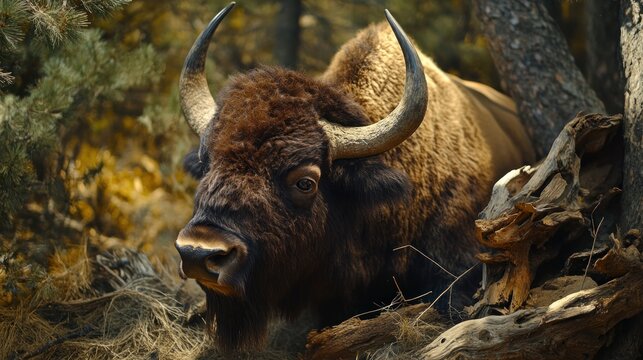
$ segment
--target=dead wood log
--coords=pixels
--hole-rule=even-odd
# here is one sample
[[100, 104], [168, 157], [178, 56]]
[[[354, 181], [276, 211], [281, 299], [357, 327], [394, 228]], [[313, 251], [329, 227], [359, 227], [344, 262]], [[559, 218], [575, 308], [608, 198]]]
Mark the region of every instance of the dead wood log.
[[509, 315], [488, 317], [462, 322], [443, 333], [423, 350], [422, 357], [428, 359], [582, 359], [591, 358], [604, 344], [606, 340], [605, 334], [619, 322], [643, 311], [643, 267], [639, 267], [623, 276], [595, 288], [574, 293], [546, 307], [517, 311]]
[[494, 251], [479, 254], [478, 258], [484, 263], [494, 267], [499, 276], [488, 285], [483, 298], [474, 309], [476, 313], [484, 306], [497, 306], [501, 308], [508, 304], [511, 312], [524, 305], [536, 271], [541, 264], [559, 255], [561, 246], [579, 236], [579, 232], [589, 227], [593, 213], [601, 206], [605, 206], [619, 190], [622, 161], [622, 143], [619, 135], [621, 116], [577, 115], [558, 136], [545, 160], [538, 165], [511, 172], [495, 184], [489, 205], [481, 212], [481, 219], [476, 221], [478, 243]]
[[605, 112], [604, 106], [590, 87], [577, 67], [565, 41], [557, 26], [541, 1], [522, 0], [475, 0], [474, 4], [477, 16], [482, 26], [495, 64], [505, 88], [516, 102], [521, 119], [526, 126], [539, 156], [545, 155], [559, 131], [578, 111], [595, 112]]
[[579, 276], [563, 276], [549, 280], [539, 287], [533, 288], [530, 291], [524, 307], [527, 308], [534, 308], [548, 306], [554, 302], [566, 296], [579, 291], [589, 289], [598, 286], [596, 282], [591, 278], [578, 275]]
[[427, 304], [416, 304], [393, 311], [387, 311], [372, 319], [363, 320], [352, 318], [336, 326], [312, 333], [309, 335], [304, 358], [313, 360], [320, 359], [354, 359], [360, 354], [364, 354], [396, 341], [403, 335], [402, 333], [405, 323], [415, 327], [424, 337], [435, 336], [445, 329], [441, 324], [440, 318], [436, 311], [426, 311], [420, 320], [428, 326], [417, 327], [417, 316], [427, 309]]

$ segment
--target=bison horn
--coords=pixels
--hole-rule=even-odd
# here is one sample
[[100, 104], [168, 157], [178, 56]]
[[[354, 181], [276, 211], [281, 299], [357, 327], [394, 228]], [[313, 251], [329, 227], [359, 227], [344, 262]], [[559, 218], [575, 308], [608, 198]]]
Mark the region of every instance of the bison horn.
[[235, 5], [235, 2], [232, 2], [217, 14], [211, 21], [206, 28], [199, 36], [193, 45], [186, 58], [180, 78], [179, 91], [179, 96], [182, 109], [187, 121], [192, 129], [198, 134], [202, 135], [207, 126], [215, 115], [217, 106], [210, 92], [204, 72], [206, 57], [210, 41], [219, 24]]
[[329, 139], [331, 156], [334, 159], [367, 157], [382, 153], [398, 145], [414, 133], [421, 123], [426, 111], [428, 99], [428, 89], [422, 64], [416, 51], [404, 32], [390, 13], [386, 9], [386, 17], [402, 49], [405, 61], [406, 75], [404, 92], [400, 103], [388, 116], [374, 124], [358, 127], [348, 127], [322, 120], [321, 123]]

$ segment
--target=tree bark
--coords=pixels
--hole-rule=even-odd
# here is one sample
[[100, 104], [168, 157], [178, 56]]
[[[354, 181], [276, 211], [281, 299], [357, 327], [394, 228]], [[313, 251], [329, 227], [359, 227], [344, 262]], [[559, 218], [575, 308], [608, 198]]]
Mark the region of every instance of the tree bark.
[[630, 229], [643, 229], [643, 214], [642, 210], [643, 198], [643, 0], [622, 0], [621, 47], [626, 81], [625, 96], [624, 125], [623, 129], [625, 146], [624, 170], [621, 225], [624, 232]]
[[620, 7], [619, 0], [586, 0], [587, 38], [586, 42], [587, 48], [587, 63], [586, 70], [588, 82], [605, 105], [607, 111], [612, 114], [623, 113], [624, 99], [624, 82], [623, 69], [620, 52]]
[[301, 30], [299, 22], [302, 10], [302, 5], [301, 0], [280, 0], [281, 6], [277, 17], [276, 24], [274, 55], [279, 64], [287, 68], [296, 69], [298, 62], [298, 52], [300, 45], [300, 34]]
[[494, 62], [500, 74], [504, 87], [516, 102], [519, 113], [530, 135], [539, 156], [546, 154], [553, 141], [566, 123], [580, 111], [605, 113], [604, 106], [590, 87], [575, 64], [564, 39], [542, 2], [527, 0], [475, 0], [476, 14], [482, 24]]

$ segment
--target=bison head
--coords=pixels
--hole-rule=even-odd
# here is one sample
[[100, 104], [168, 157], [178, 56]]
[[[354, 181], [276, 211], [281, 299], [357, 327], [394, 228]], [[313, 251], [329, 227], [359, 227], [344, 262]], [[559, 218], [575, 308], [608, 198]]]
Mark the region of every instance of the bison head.
[[393, 148], [412, 134], [422, 121], [427, 105], [427, 85], [419, 58], [403, 31], [387, 11], [386, 16], [404, 52], [407, 74], [404, 94], [399, 105], [385, 118], [373, 124], [360, 107], [346, 95], [328, 85], [293, 71], [265, 67], [232, 77], [214, 102], [203, 74], [208, 43], [219, 24], [235, 3], [220, 12], [197, 39], [186, 59], [180, 82], [181, 103], [186, 119], [201, 138], [200, 150], [186, 158], [186, 166], [200, 181], [197, 191], [193, 218], [179, 234], [175, 244], [182, 258], [181, 273], [197, 280], [206, 293], [209, 326], [223, 348], [230, 349], [258, 345], [264, 337], [268, 319], [272, 316], [293, 317], [306, 306], [322, 311], [329, 303], [345, 301], [347, 294], [365, 291], [377, 265], [377, 245], [365, 243], [365, 220], [384, 204], [398, 202], [410, 190], [409, 180], [404, 173], [386, 166], [378, 154]]

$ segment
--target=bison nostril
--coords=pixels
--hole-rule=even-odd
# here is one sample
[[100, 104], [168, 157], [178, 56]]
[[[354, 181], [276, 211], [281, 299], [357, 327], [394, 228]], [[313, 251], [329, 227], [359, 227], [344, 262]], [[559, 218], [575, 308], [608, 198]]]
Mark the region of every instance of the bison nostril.
[[219, 249], [212, 252], [205, 260], [205, 265], [207, 269], [210, 273], [218, 273], [222, 271], [220, 270], [229, 264], [229, 263], [233, 261], [236, 256], [237, 248], [227, 249], [228, 250]]

